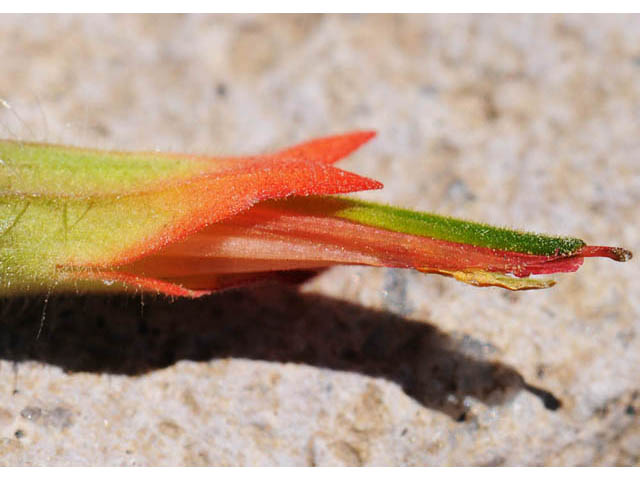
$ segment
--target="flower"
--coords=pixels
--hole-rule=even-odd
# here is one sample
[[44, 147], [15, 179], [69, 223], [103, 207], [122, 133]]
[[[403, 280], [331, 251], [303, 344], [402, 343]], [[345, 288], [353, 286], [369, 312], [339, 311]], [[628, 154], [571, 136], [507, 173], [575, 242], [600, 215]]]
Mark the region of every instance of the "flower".
[[4, 225], [0, 226], [1, 291], [78, 289], [108, 291], [139, 289], [172, 295], [195, 297], [217, 290], [272, 278], [288, 278], [292, 272], [314, 271], [334, 265], [347, 264], [416, 269], [423, 272], [444, 274], [477, 286], [498, 286], [514, 290], [550, 287], [554, 280], [534, 278], [530, 275], [577, 271], [586, 256], [603, 256], [625, 262], [632, 254], [621, 248], [588, 246], [579, 239], [538, 235], [329, 195], [383, 187], [379, 182], [336, 168], [333, 164], [376, 135], [368, 130], [313, 140], [273, 154], [245, 157], [218, 158], [176, 154], [111, 152], [52, 145], [0, 142], [0, 156], [3, 160], [0, 199]]

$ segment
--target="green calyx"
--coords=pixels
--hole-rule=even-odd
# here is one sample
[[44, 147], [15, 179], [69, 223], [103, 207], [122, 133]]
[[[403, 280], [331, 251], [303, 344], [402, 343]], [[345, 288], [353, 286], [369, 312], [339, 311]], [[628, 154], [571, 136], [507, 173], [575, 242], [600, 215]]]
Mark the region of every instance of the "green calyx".
[[80, 197], [94, 197], [104, 195], [118, 195], [150, 190], [167, 182], [175, 183], [209, 171], [215, 171], [216, 165], [202, 157], [145, 152], [115, 152], [47, 144], [0, 140], [0, 194], [19, 194], [31, 196]]
[[492, 226], [429, 213], [425, 213], [352, 199], [331, 197], [310, 197], [285, 200], [287, 207], [296, 210], [314, 214], [327, 214], [358, 223], [403, 233], [500, 250], [530, 254], [551, 256], [558, 255], [570, 255], [585, 246], [585, 242], [577, 238], [549, 236]]

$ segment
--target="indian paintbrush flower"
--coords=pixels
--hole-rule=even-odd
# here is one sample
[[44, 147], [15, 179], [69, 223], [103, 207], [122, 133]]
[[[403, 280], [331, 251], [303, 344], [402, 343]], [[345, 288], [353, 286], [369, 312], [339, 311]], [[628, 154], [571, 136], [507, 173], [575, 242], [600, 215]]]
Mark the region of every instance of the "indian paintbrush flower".
[[220, 158], [152, 152], [113, 152], [46, 144], [0, 141], [0, 294], [47, 291], [153, 291], [176, 296], [197, 296], [221, 289], [286, 275], [290, 272], [316, 270], [338, 264], [351, 264], [414, 269], [424, 272], [444, 274], [477, 286], [498, 286], [514, 290], [550, 287], [554, 280], [530, 276], [578, 270], [585, 257], [602, 256], [625, 262], [632, 254], [622, 248], [589, 246], [580, 239], [533, 234], [331, 195], [383, 187], [380, 183], [332, 166], [376, 134], [364, 131], [313, 140], [273, 154]]

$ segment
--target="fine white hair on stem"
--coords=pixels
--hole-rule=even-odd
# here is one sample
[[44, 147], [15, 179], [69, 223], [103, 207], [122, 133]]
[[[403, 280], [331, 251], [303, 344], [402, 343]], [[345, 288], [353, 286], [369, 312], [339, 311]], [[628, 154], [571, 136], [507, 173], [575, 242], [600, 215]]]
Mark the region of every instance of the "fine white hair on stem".
[[49, 136], [49, 126], [47, 118], [39, 96], [36, 94], [34, 95], [37, 107], [41, 118], [43, 130], [44, 130], [44, 139], [46, 142], [46, 140]]
[[[0, 106], [9, 111], [18, 122], [21, 126], [21, 127], [25, 129], [30, 136], [31, 140], [36, 138], [35, 133], [29, 124], [23, 120], [21, 116], [17, 112], [7, 100], [3, 98], [0, 98]], [[9, 128], [5, 126], [11, 135], [17, 138], [17, 137]]]
[[50, 297], [52, 292], [57, 286], [57, 282], [52, 286], [54, 287], [49, 287], [45, 296], [43, 308], [41, 316], [39, 328], [36, 336], [36, 340], [40, 340], [39, 339], [43, 330], [46, 319], [47, 309]]

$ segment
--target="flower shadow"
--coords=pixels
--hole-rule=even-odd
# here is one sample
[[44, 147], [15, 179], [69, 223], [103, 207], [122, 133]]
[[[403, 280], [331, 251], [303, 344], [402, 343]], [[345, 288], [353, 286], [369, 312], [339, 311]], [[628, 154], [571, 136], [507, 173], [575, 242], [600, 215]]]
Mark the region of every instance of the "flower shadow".
[[138, 375], [171, 365], [180, 360], [207, 361], [218, 358], [242, 358], [278, 362], [291, 362], [384, 378], [396, 383], [409, 395], [426, 407], [443, 412], [460, 421], [466, 417], [465, 397], [471, 396], [487, 404], [501, 404], [523, 389], [537, 396], [549, 410], [560, 408], [560, 401], [549, 392], [527, 384], [516, 370], [499, 362], [485, 360], [477, 344], [450, 336], [431, 324], [407, 320], [393, 313], [377, 311], [344, 301], [274, 285], [257, 288], [233, 290], [195, 300], [147, 298], [119, 296], [52, 296], [47, 303], [45, 322], [41, 325], [43, 302], [21, 297], [2, 301], [0, 305], [0, 358], [17, 362], [33, 360], [59, 366], [68, 371]]

